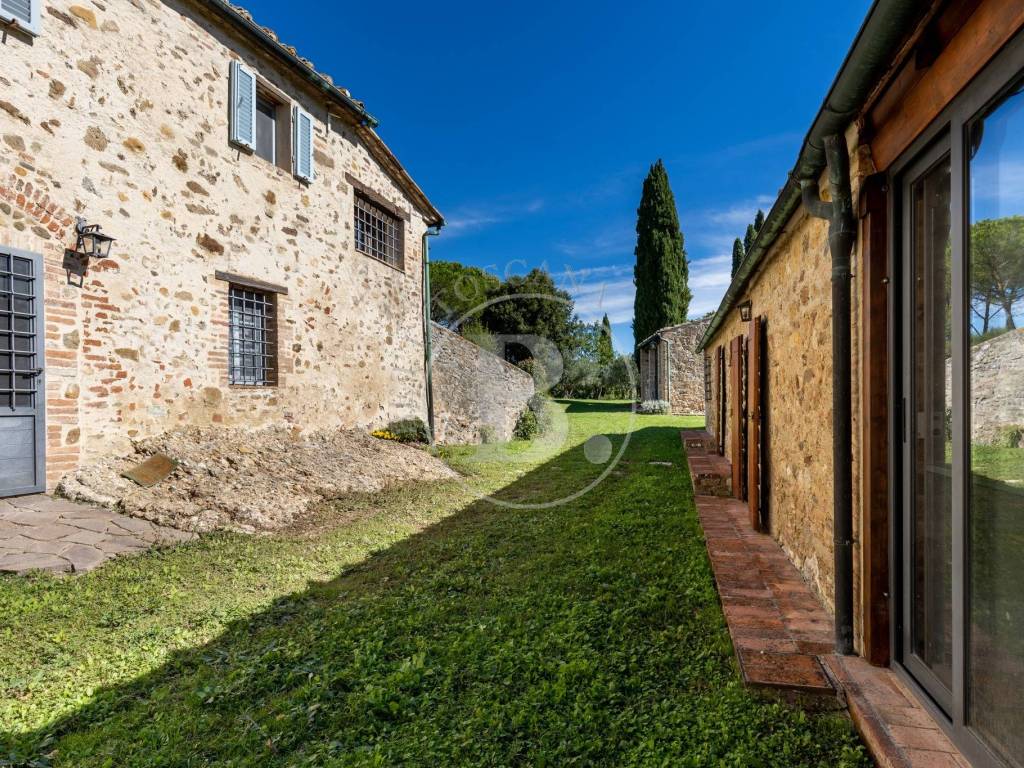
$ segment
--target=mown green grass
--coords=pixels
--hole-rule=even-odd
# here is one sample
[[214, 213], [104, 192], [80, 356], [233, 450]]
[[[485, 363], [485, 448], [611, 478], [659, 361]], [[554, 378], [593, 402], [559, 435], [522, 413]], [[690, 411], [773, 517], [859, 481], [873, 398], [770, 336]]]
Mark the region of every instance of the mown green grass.
[[[448, 765], [850, 766], [867, 764], [847, 722], [836, 717], [811, 716], [755, 696], [740, 685], [682, 462], [678, 417], [631, 417], [622, 405], [567, 403], [570, 433], [559, 454], [545, 456], [527, 444], [503, 451], [455, 449], [448, 458], [469, 480], [346, 500], [324, 515], [329, 530], [315, 536], [209, 536], [186, 546], [111, 563], [82, 578], [0, 579], [0, 730], [15, 763], [35, 759], [63, 766], [444, 766]], [[569, 504], [520, 510], [473, 499], [482, 490], [519, 504], [558, 499], [587, 484], [604, 470], [586, 460], [581, 443], [595, 433], [609, 434], [616, 450], [633, 428], [624, 461], [594, 490]]]

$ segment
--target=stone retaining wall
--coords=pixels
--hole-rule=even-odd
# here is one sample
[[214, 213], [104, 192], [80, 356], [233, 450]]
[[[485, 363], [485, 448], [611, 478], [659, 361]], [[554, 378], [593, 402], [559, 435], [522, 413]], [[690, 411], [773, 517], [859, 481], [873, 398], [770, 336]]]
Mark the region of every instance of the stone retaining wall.
[[433, 387], [436, 441], [443, 444], [481, 443], [486, 426], [492, 429], [496, 441], [510, 440], [517, 420], [535, 390], [533, 379], [529, 374], [453, 332], [435, 324], [433, 328]]

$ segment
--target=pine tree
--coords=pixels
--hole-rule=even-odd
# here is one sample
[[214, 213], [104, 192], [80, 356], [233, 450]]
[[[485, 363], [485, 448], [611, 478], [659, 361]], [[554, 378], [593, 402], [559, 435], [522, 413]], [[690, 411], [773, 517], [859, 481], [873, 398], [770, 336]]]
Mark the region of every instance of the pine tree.
[[615, 357], [612, 339], [612, 331], [610, 322], [607, 313], [603, 317], [599, 330], [597, 353], [598, 363], [604, 367], [612, 363]]
[[660, 158], [651, 168], [644, 182], [641, 200], [637, 213], [637, 243], [635, 251], [636, 261], [634, 280], [636, 287], [633, 328], [636, 345], [662, 327], [684, 322], [692, 295], [688, 287], [688, 266], [674, 198], [664, 166]]
[[738, 237], [734, 241], [732, 253], [732, 263], [731, 276], [735, 276], [745, 257], [745, 252], [743, 243]]
[[749, 253], [756, 239], [757, 233], [753, 224], [749, 224], [747, 228], [743, 242], [744, 253]]

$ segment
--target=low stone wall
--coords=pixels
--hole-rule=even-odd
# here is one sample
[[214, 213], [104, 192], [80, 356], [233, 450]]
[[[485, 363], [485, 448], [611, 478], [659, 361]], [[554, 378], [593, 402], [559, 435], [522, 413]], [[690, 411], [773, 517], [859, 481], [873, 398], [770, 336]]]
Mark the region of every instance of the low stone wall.
[[[1003, 429], [1012, 426], [1024, 425], [1024, 385], [1021, 380], [1024, 375], [1024, 329], [1015, 329], [971, 347], [971, 441], [977, 444], [998, 444]], [[946, 359], [946, 384], [947, 402], [952, 402], [951, 391], [951, 361]]]
[[482, 441], [484, 428], [490, 426], [497, 441], [510, 440], [518, 417], [535, 391], [533, 379], [530, 375], [455, 333], [435, 324], [433, 328], [432, 358], [435, 435], [437, 443], [448, 444], [478, 443]]

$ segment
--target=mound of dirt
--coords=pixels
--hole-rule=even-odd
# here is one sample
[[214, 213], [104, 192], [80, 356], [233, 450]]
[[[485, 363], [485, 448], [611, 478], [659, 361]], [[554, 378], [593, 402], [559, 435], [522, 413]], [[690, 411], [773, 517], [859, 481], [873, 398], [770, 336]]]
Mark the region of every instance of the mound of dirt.
[[[251, 533], [280, 530], [302, 522], [303, 515], [320, 502], [354, 492], [374, 492], [397, 484], [451, 479], [457, 476], [447, 465], [425, 451], [355, 431], [331, 431], [295, 437], [288, 428], [252, 431], [217, 428], [189, 428], [135, 442], [132, 455], [102, 461], [82, 468], [64, 477], [56, 490], [70, 499], [100, 504], [163, 525], [194, 532], [224, 530]], [[150, 488], [140, 487], [120, 474], [159, 452], [177, 460], [178, 466], [168, 477]]]

